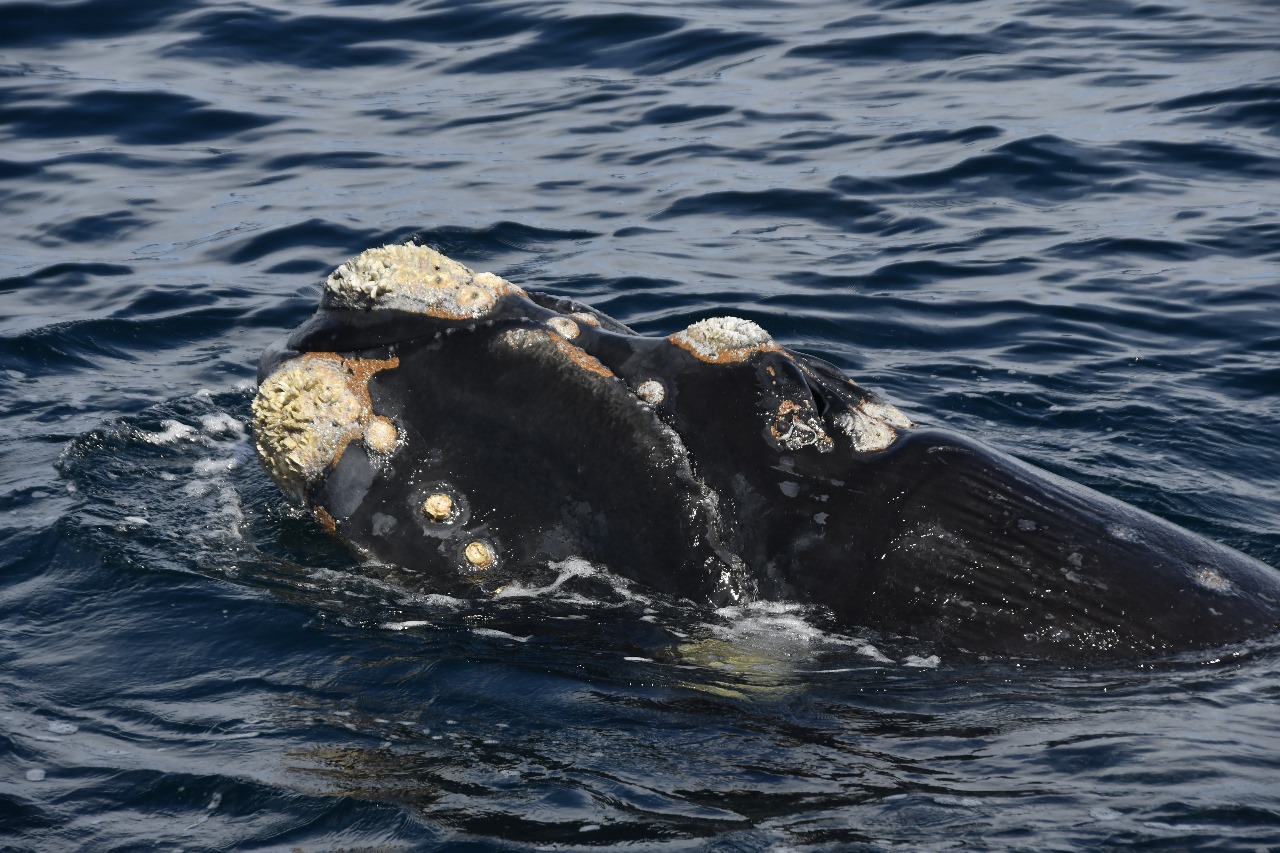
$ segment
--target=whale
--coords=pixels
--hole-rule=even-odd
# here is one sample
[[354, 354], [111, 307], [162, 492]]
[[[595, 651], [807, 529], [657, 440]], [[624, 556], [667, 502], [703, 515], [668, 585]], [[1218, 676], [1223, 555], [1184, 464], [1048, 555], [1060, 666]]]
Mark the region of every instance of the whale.
[[757, 322], [713, 316], [666, 336], [646, 336], [581, 302], [523, 288], [492, 273], [478, 273], [425, 244], [374, 247], [339, 265], [325, 280], [315, 315], [262, 354], [252, 412], [256, 453], [274, 483], [365, 562], [398, 567], [414, 587], [441, 594], [485, 598], [541, 577], [560, 561], [581, 558], [654, 591], [710, 607], [764, 600], [810, 604], [841, 630], [895, 637], [963, 655], [1082, 663], [1149, 658], [1227, 646], [1271, 635], [1280, 627], [1280, 572], [1258, 560], [951, 430], [921, 425], [826, 361], [780, 346]]

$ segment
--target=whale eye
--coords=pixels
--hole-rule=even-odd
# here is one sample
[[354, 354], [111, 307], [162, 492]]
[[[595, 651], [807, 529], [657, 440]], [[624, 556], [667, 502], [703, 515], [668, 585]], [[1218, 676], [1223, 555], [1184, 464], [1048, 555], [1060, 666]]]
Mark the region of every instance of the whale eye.
[[752, 321], [742, 318], [725, 316], [706, 319], [692, 324], [682, 331], [670, 336], [669, 340], [688, 351], [701, 360], [710, 363], [740, 362], [759, 351], [780, 349], [766, 330]]

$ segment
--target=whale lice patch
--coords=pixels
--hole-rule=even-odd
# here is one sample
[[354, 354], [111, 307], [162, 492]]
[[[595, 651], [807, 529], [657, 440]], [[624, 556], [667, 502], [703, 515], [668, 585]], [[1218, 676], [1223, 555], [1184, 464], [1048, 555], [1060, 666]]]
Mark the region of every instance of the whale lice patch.
[[256, 449], [269, 474], [288, 492], [301, 498], [307, 484], [317, 479], [336, 457], [353, 435], [359, 435], [362, 410], [360, 397], [350, 388], [347, 373], [339, 362], [319, 357], [305, 356], [286, 363], [262, 384], [253, 403]]
[[428, 247], [410, 243], [369, 249], [338, 267], [326, 280], [321, 303], [324, 308], [398, 309], [446, 319], [475, 319], [490, 314], [500, 297], [509, 294], [523, 295], [523, 290], [491, 273], [475, 273], [464, 265]]
[[669, 336], [669, 340], [688, 351], [700, 360], [710, 363], [726, 363], [743, 361], [756, 352], [781, 349], [764, 329], [754, 322], [742, 318], [725, 316], [706, 319], [692, 324], [682, 331]]
[[1212, 568], [1205, 566], [1199, 569], [1194, 576], [1195, 582], [1202, 587], [1216, 592], [1227, 593], [1232, 591], [1233, 585], [1230, 580]]

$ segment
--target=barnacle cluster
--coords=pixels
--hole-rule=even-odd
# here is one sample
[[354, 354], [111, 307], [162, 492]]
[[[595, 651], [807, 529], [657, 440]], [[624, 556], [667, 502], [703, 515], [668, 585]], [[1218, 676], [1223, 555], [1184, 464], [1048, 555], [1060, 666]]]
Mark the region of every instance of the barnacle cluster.
[[840, 413], [834, 420], [836, 426], [850, 438], [855, 450], [865, 452], [884, 450], [892, 444], [897, 436], [897, 430], [913, 427], [912, 422], [895, 407], [878, 399], [868, 397], [859, 406], [847, 412]]
[[361, 438], [370, 451], [384, 455], [393, 452], [400, 442], [398, 431], [390, 420], [373, 414], [368, 398], [367, 385], [368, 375], [393, 363], [367, 360], [345, 360], [333, 354], [312, 354], [287, 361], [261, 384], [253, 404], [256, 450], [269, 474], [284, 490], [302, 500], [308, 487], [336, 462], [349, 441]]
[[725, 316], [706, 319], [692, 324], [682, 331], [671, 335], [669, 339], [701, 360], [713, 363], [736, 362], [746, 359], [754, 352], [779, 348], [769, 334], [758, 324], [743, 318]]
[[793, 451], [812, 446], [820, 452], [829, 452], [833, 447], [833, 442], [824, 429], [822, 421], [817, 413], [811, 400], [796, 401], [788, 399], [781, 402], [769, 429], [774, 440], [780, 447]]
[[326, 279], [321, 306], [328, 308], [385, 308], [409, 311], [447, 319], [473, 319], [485, 316], [492, 311], [500, 297], [507, 294], [524, 294], [520, 288], [491, 273], [478, 273], [426, 246], [410, 243], [402, 245], [393, 244], [367, 250], [341, 265]]

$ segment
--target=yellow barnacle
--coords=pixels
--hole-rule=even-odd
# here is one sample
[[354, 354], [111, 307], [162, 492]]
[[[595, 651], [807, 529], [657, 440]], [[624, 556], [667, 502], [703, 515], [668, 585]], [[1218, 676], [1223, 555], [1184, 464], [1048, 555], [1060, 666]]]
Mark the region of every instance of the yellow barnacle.
[[464, 557], [470, 565], [478, 569], [486, 569], [493, 565], [496, 559], [492, 548], [485, 542], [477, 540], [469, 543], [464, 550]]
[[450, 518], [454, 511], [454, 502], [449, 495], [442, 493], [436, 493], [429, 496], [422, 504], [421, 509], [424, 515], [437, 522], [441, 522]]
[[335, 460], [353, 434], [358, 435], [364, 410], [359, 397], [349, 386], [349, 375], [340, 361], [316, 356], [304, 356], [285, 363], [261, 386], [253, 404], [256, 449], [268, 472], [285, 490], [301, 498], [309, 483], [318, 478]]
[[390, 420], [384, 417], [373, 417], [365, 424], [363, 437], [365, 446], [370, 450], [377, 453], [388, 454], [395, 450], [399, 442], [399, 436], [395, 426]]
[[491, 273], [475, 273], [463, 264], [448, 258], [431, 248], [410, 243], [402, 245], [388, 245], [368, 250], [341, 265], [327, 278], [321, 304], [328, 308], [385, 308], [409, 311], [447, 319], [474, 319], [490, 314], [501, 295], [522, 294], [523, 290]]

